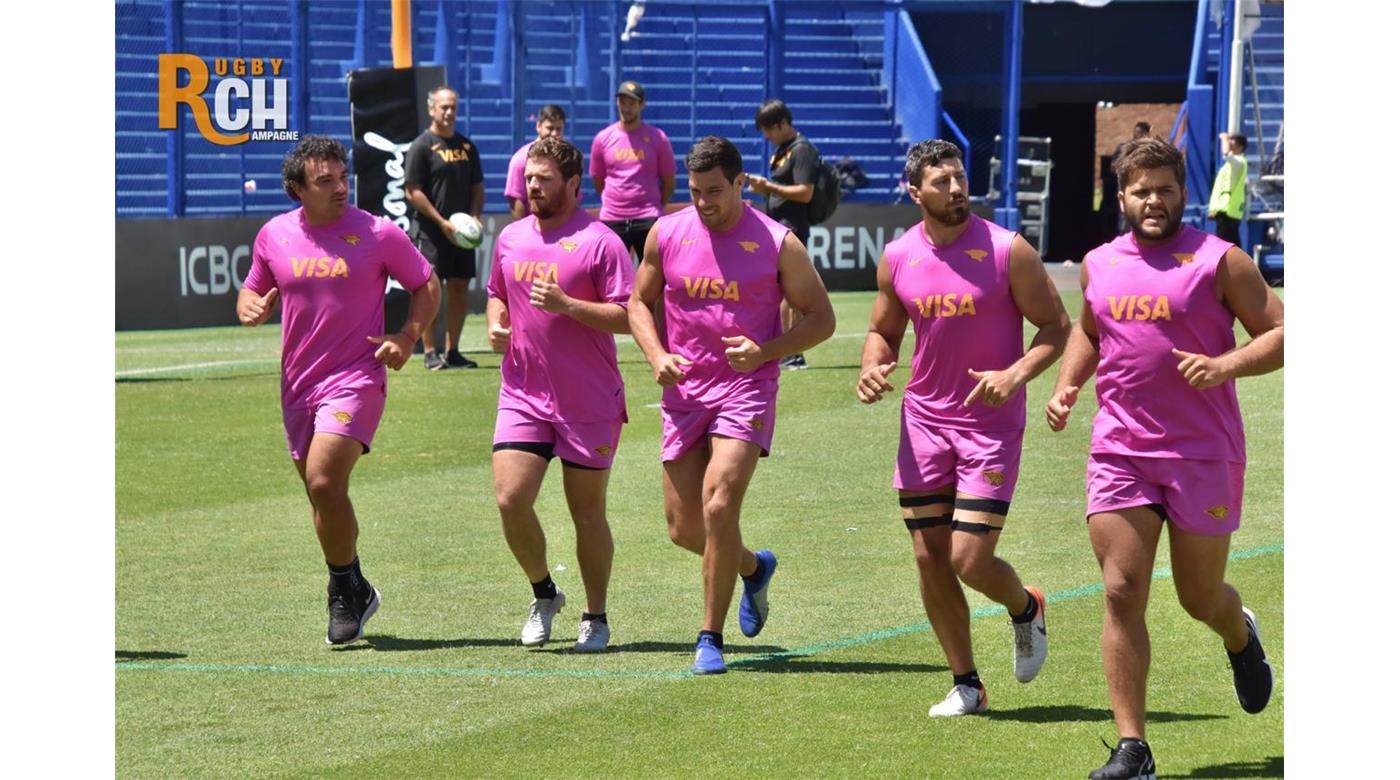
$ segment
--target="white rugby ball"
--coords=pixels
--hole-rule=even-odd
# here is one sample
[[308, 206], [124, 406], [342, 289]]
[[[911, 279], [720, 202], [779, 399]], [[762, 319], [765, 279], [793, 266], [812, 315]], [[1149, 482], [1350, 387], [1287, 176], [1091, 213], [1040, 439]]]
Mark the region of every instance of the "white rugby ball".
[[461, 248], [470, 249], [478, 247], [482, 242], [482, 225], [477, 219], [466, 213], [458, 212], [450, 215], [449, 220], [455, 230], [451, 240]]

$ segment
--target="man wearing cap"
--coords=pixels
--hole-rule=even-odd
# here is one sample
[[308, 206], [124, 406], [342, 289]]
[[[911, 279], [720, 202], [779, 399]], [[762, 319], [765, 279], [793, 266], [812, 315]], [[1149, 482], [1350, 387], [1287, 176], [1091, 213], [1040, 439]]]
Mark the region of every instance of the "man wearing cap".
[[674, 191], [676, 168], [675, 156], [668, 138], [662, 130], [641, 121], [641, 115], [645, 105], [645, 89], [635, 81], [624, 81], [619, 86], [615, 99], [620, 121], [603, 129], [593, 140], [590, 157], [590, 174], [603, 202], [599, 218], [620, 236], [631, 253], [639, 260], [648, 233], [658, 217], [663, 215]]

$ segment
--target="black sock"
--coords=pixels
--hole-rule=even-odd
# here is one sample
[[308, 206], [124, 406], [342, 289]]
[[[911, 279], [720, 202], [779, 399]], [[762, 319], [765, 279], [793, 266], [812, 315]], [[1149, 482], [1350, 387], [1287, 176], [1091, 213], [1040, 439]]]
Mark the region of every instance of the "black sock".
[[965, 674], [955, 674], [953, 677], [955, 685], [961, 685], [978, 688], [982, 685], [976, 669], [975, 668]]
[[1038, 603], [1034, 597], [1026, 590], [1026, 595], [1029, 603], [1025, 609], [1021, 614], [1017, 615], [1008, 611], [1012, 618], [1013, 623], [1027, 623], [1034, 619], [1037, 613]]
[[583, 612], [581, 619], [583, 621], [593, 621], [595, 620], [604, 624], [607, 624], [607, 616], [606, 612], [600, 613], [595, 613]]
[[723, 650], [723, 641], [722, 632], [716, 632], [701, 630], [696, 642], [706, 637], [710, 637], [714, 646], [718, 649]]
[[368, 599], [370, 595], [370, 587], [364, 578], [360, 570], [360, 562], [357, 555], [349, 564], [342, 566], [336, 566], [326, 562], [333, 583], [338, 590], [348, 590], [363, 598]]
[[532, 582], [531, 585], [536, 599], [553, 599], [557, 594], [557, 590], [551, 576], [547, 575], [544, 579], [539, 582]]
[[752, 574], [748, 575], [741, 575], [742, 579], [749, 582], [756, 582], [761, 579], [765, 572], [765, 564], [762, 559], [756, 557], [756, 568]]

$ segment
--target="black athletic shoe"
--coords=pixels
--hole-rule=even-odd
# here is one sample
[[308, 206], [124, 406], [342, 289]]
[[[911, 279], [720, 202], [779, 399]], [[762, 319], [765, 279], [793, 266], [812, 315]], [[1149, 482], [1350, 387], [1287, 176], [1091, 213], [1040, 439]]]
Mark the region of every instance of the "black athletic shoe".
[[1252, 611], [1245, 607], [1243, 611], [1249, 635], [1248, 645], [1238, 654], [1226, 652], [1233, 672], [1235, 689], [1239, 703], [1247, 713], [1256, 714], [1263, 710], [1270, 700], [1273, 686], [1273, 671], [1260, 642], [1257, 621]]
[[447, 363], [440, 354], [435, 351], [431, 351], [424, 354], [424, 366], [427, 370], [434, 371], [440, 370], [447, 367]]
[[1105, 765], [1089, 774], [1089, 780], [1156, 780], [1155, 765], [1150, 748], [1145, 741], [1130, 738], [1120, 739], [1117, 748], [1110, 748], [1110, 757]]
[[335, 587], [333, 581], [328, 587], [328, 604], [329, 622], [326, 638], [327, 645], [345, 644], [362, 638], [365, 624], [375, 613], [380, 605], [380, 595], [376, 588], [365, 583], [366, 589], [363, 593], [343, 592]]
[[448, 367], [461, 368], [477, 368], [478, 364], [470, 359], [462, 355], [459, 351], [454, 349], [447, 352], [446, 359], [446, 363]]
[[805, 357], [801, 352], [787, 357], [780, 360], [780, 366], [789, 370], [799, 370], [808, 368]]

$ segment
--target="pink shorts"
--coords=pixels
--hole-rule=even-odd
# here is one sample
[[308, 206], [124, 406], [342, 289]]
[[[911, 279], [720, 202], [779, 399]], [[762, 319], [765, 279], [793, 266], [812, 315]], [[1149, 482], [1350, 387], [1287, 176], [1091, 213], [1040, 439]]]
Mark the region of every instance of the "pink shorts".
[[900, 438], [893, 485], [897, 490], [928, 491], [954, 485], [957, 491], [974, 496], [1010, 503], [1018, 477], [1024, 430], [978, 432], [937, 426], [921, 420], [902, 411]]
[[1184, 531], [1206, 535], [1221, 535], [1235, 532], [1240, 524], [1245, 468], [1244, 464], [1222, 461], [1168, 458], [1138, 457], [1091, 453], [1088, 460], [1086, 479], [1088, 498], [1087, 516], [1141, 506], [1149, 506]]
[[708, 436], [716, 435], [748, 442], [759, 447], [762, 457], [767, 457], [771, 446], [776, 415], [776, 392], [726, 399], [719, 407], [694, 410], [679, 410], [667, 408], [664, 403], [661, 410], [662, 430], [661, 462], [675, 461], [696, 445], [708, 446]]
[[544, 420], [518, 410], [502, 408], [498, 412], [492, 450], [513, 449], [535, 453], [547, 459], [557, 455], [566, 466], [600, 470], [610, 468], [615, 457], [624, 420], [620, 418], [610, 421], [573, 423]]
[[358, 378], [352, 381], [313, 390], [304, 401], [283, 404], [284, 427], [291, 458], [298, 461], [306, 459], [314, 433], [336, 434], [355, 439], [362, 444], [364, 453], [368, 453], [384, 410], [386, 396], [384, 384], [372, 379]]

